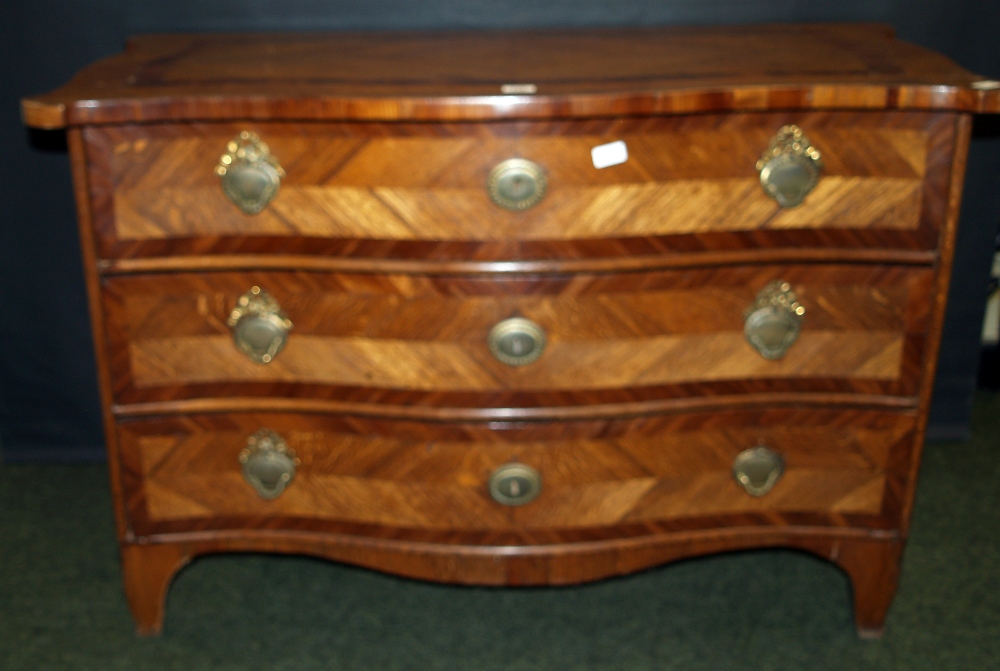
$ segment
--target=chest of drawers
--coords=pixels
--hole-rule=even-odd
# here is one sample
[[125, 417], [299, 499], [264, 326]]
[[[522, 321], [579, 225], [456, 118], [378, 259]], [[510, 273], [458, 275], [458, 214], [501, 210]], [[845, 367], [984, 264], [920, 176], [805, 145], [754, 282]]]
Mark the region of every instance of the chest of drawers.
[[93, 65], [60, 90], [22, 103], [28, 126], [68, 129], [97, 353], [126, 591], [140, 632], [160, 631], [168, 583], [178, 569], [198, 554], [232, 551], [305, 553], [423, 579], [485, 585], [571, 584], [626, 573], [683, 557], [754, 547], [795, 547], [834, 561], [851, 575], [858, 631], [877, 635], [894, 594], [912, 503], [943, 316], [971, 114], [1000, 111], [1000, 84], [979, 79], [937, 55], [895, 40], [883, 26], [837, 26], [479, 34], [151, 36], [133, 39], [125, 53]]

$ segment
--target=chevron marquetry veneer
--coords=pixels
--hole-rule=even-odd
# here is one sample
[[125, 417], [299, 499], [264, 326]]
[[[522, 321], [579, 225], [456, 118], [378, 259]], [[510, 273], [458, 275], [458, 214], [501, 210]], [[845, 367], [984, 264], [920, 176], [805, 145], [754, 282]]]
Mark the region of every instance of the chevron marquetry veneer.
[[125, 53], [93, 65], [60, 90], [22, 103], [28, 126], [68, 129], [95, 337], [126, 592], [141, 633], [160, 632], [172, 574], [196, 555], [227, 550], [306, 553], [429, 580], [495, 585], [568, 584], [635, 571], [682, 557], [754, 547], [795, 547], [837, 562], [852, 578], [858, 631], [878, 634], [894, 594], [911, 509], [944, 311], [971, 114], [1000, 111], [1000, 84], [979, 79], [933, 53], [896, 41], [885, 27], [837, 25], [482, 34], [150, 36], [133, 40]]

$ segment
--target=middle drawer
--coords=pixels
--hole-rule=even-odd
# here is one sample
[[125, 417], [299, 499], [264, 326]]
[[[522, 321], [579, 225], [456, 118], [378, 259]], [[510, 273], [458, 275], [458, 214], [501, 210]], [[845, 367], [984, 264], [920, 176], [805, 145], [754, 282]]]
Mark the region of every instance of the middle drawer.
[[353, 274], [290, 272], [224, 272], [116, 277], [105, 280], [107, 325], [115, 399], [120, 404], [218, 396], [294, 396], [388, 403], [495, 407], [499, 404], [534, 406], [611, 402], [652, 398], [769, 391], [821, 391], [914, 396], [929, 323], [930, 289], [934, 274], [931, 268], [840, 264], [702, 268], [635, 273], [501, 277]]

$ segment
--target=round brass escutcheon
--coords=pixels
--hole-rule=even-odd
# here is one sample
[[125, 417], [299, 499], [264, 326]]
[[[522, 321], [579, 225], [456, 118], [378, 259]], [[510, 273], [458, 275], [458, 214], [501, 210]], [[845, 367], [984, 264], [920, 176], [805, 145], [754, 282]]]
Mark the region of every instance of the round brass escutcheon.
[[262, 142], [257, 134], [244, 131], [227, 145], [227, 152], [222, 155], [215, 171], [220, 176], [224, 194], [246, 214], [258, 214], [276, 196], [285, 173], [275, 157], [271, 156], [268, 146]]
[[543, 329], [532, 321], [522, 318], [510, 318], [497, 323], [488, 334], [488, 345], [493, 356], [503, 363], [512, 366], [522, 366], [536, 361], [542, 354], [546, 345], [546, 337]]
[[280, 435], [270, 429], [262, 428], [247, 439], [246, 447], [241, 451], [239, 458], [245, 479], [262, 498], [271, 500], [279, 496], [293, 480], [298, 462], [294, 453]]
[[509, 506], [520, 506], [531, 502], [538, 496], [541, 490], [541, 476], [537, 471], [529, 466], [518, 463], [510, 463], [497, 468], [488, 481], [489, 491], [493, 499], [501, 504]]
[[765, 446], [759, 446], [742, 451], [734, 460], [732, 471], [734, 478], [750, 496], [760, 497], [770, 492], [782, 475], [784, 468], [784, 461], [781, 455]]
[[292, 323], [282, 311], [277, 301], [260, 287], [255, 286], [239, 298], [228, 320], [236, 346], [247, 356], [255, 362], [265, 364], [270, 363], [285, 346]]
[[537, 163], [524, 159], [516, 158], [506, 160], [497, 165], [490, 173], [487, 182], [489, 196], [494, 203], [506, 209], [520, 211], [532, 207], [542, 200], [547, 187], [547, 179], [544, 171]]
[[783, 357], [798, 338], [806, 309], [798, 303], [790, 284], [779, 280], [771, 283], [759, 292], [754, 303], [747, 310], [745, 314], [744, 334], [747, 340], [765, 359], [774, 360]]
[[799, 205], [817, 184], [822, 166], [820, 154], [810, 143], [808, 139], [797, 126], [791, 125], [781, 128], [757, 163], [761, 184], [767, 194], [774, 199], [783, 207], [789, 208]]

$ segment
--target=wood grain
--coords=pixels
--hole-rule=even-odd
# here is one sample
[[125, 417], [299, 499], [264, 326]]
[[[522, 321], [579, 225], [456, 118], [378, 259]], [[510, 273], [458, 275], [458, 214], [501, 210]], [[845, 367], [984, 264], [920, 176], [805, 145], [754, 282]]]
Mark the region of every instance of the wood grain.
[[139, 545], [126, 542], [121, 545], [121, 554], [125, 592], [138, 634], [144, 636], [154, 636], [160, 634], [162, 630], [165, 601], [170, 582], [174, 575], [192, 559], [193, 553], [186, 552], [182, 545], [172, 544]]
[[[791, 546], [836, 562], [853, 580], [856, 622], [862, 635], [878, 634], [895, 591], [915, 488], [943, 319], [970, 124], [969, 111], [1000, 112], [1000, 91], [973, 87], [977, 78], [939, 56], [893, 39], [886, 27], [825, 25], [478, 34], [146, 36], [132, 41], [126, 53], [96, 64], [60, 91], [23, 101], [24, 120], [37, 127], [68, 127], [126, 590], [140, 632], [158, 633], [173, 572], [199, 554], [227, 551], [302, 552], [421, 579], [484, 585], [569, 584], [636, 571], [675, 559], [743, 548]], [[222, 196], [213, 168], [227, 141], [244, 129], [261, 133], [288, 173], [275, 200], [260, 216], [244, 216]], [[824, 158], [822, 179], [802, 207], [782, 210], [760, 192], [754, 164], [778, 127], [800, 125]], [[759, 289], [776, 278], [791, 282], [807, 310], [801, 338], [781, 361], [764, 361], [743, 341], [743, 314]], [[238, 296], [256, 284], [274, 294], [295, 324], [288, 347], [267, 367], [248, 362], [234, 349], [225, 320]], [[251, 433], [265, 426], [283, 433], [301, 461], [292, 487], [272, 502], [261, 500], [243, 480], [237, 456]], [[483, 187], [492, 165], [511, 156], [530, 157], [546, 169], [551, 191], [535, 209], [513, 214], [491, 205]], [[512, 315], [530, 318], [547, 330], [549, 345], [539, 361], [517, 370], [493, 360], [484, 343], [491, 325]], [[780, 451], [788, 467], [773, 492], [753, 499], [733, 481], [733, 456], [761, 443]], [[542, 472], [542, 494], [523, 508], [499, 506], [484, 485], [498, 464], [524, 462]], [[602, 171], [590, 167], [590, 148], [620, 138], [629, 146], [629, 161]], [[510, 83], [536, 85], [537, 94], [503, 94]]]
[[[894, 410], [912, 410], [920, 404], [918, 398], [854, 393], [832, 393], [801, 389], [794, 392], [766, 392], [662, 398], [624, 401], [613, 403], [601, 403], [585, 397], [577, 401], [571, 393], [552, 396], [550, 404], [536, 407], [508, 406], [501, 402], [494, 406], [480, 407], [469, 405], [402, 405], [389, 402], [355, 402], [291, 396], [271, 397], [232, 396], [224, 398], [200, 398], [112, 405], [112, 413], [120, 419], [145, 418], [162, 415], [245, 412], [291, 412], [317, 414], [346, 414], [369, 417], [433, 421], [565, 421], [643, 416], [668, 412], [693, 412], [726, 408], [766, 408], [770, 406], [811, 405], [830, 407]], [[440, 402], [448, 400], [448, 395], [439, 395], [434, 399]]]
[[[574, 117], [792, 108], [935, 109], [970, 111], [1000, 111], [1000, 96], [996, 90], [976, 90], [970, 85], [981, 79], [937, 54], [894, 39], [888, 25], [818, 24], [695, 28], [633, 28], [515, 32], [350, 34], [151, 35], [131, 39], [125, 53], [90, 66], [62, 89], [22, 101], [22, 116], [28, 125], [49, 129], [79, 124], [190, 119], [486, 119], [510, 117]], [[504, 84], [532, 84], [534, 92], [505, 94]]]
[[[223, 194], [213, 168], [225, 146], [246, 125], [140, 126], [87, 131], [99, 169], [110, 183], [104, 246], [133, 246], [165, 240], [199, 238], [371, 239], [415, 244], [421, 241], [493, 244], [546, 241], [724, 235], [730, 231], [808, 231], [819, 228], [886, 233], [923, 240], [928, 223], [922, 217], [927, 156], [938, 124], [923, 116], [857, 122], [856, 115], [816, 114], [791, 120], [773, 115], [748, 115], [736, 121], [724, 117], [563, 123], [468, 124], [436, 127], [370, 124], [301, 126], [254, 125], [289, 172], [276, 199], [260, 215], [244, 215]], [[824, 157], [824, 178], [802, 206], [783, 210], [761, 190], [754, 165], [778, 128], [793, 121], [803, 126]], [[491, 203], [485, 190], [487, 175], [494, 165], [511, 156], [527, 157], [543, 165], [549, 175], [549, 192], [541, 204], [523, 213], [509, 212]], [[620, 138], [630, 146], [628, 163], [596, 171], [590, 163], [590, 147]]]
[[[108, 203], [98, 226], [106, 256], [141, 254], [187, 241], [228, 240], [225, 251], [250, 248], [250, 240], [266, 241], [270, 251], [285, 248], [328, 253], [341, 240], [353, 240], [351, 255], [366, 255], [364, 240], [378, 241], [381, 256], [465, 248], [467, 253], [521, 257], [520, 248], [589, 255], [615, 253], [608, 241], [651, 240], [683, 250], [693, 239], [740, 245], [738, 234], [755, 230], [754, 246], [807, 246], [825, 228], [844, 238], [843, 246], [934, 246], [938, 220], [924, 216], [942, 187], [926, 178], [928, 165], [950, 155], [948, 128], [939, 117], [910, 113], [883, 118], [847, 113], [814, 113], [793, 115], [708, 116], [580, 122], [434, 125], [376, 124], [307, 125], [253, 124], [289, 172], [276, 199], [260, 215], [245, 215], [224, 197], [214, 167], [227, 142], [247, 125], [136, 126], [88, 130], [100, 200]], [[777, 129], [788, 122], [801, 125], [824, 156], [824, 178], [802, 206], [784, 210], [762, 192], [754, 165]], [[494, 165], [511, 156], [527, 157], [543, 165], [549, 176], [550, 191], [539, 205], [524, 212], [510, 212], [491, 203], [486, 192], [487, 175]], [[617, 139], [626, 141], [631, 155], [627, 163], [598, 171], [590, 164], [590, 147]]]
[[903, 543], [898, 540], [870, 540], [835, 543], [830, 552], [830, 558], [841, 566], [851, 577], [856, 627], [861, 638], [876, 639], [883, 635], [885, 617], [894, 597], [898, 584]]
[[140, 633], [161, 632], [164, 622], [164, 597], [174, 568], [160, 557], [179, 556], [185, 561], [197, 555], [225, 552], [258, 552], [308, 554], [326, 559], [367, 566], [423, 580], [489, 585], [568, 585], [625, 574], [685, 558], [744, 549], [779, 547], [805, 551], [840, 566], [850, 576], [854, 592], [855, 621], [860, 637], [878, 637], [896, 589], [901, 542], [892, 536], [855, 530], [800, 527], [741, 527], [644, 535], [612, 542], [579, 542], [571, 546], [463, 548], [460, 553], [447, 546], [410, 541], [388, 541], [374, 537], [282, 530], [266, 530], [181, 534], [156, 538], [144, 544], [126, 544], [132, 553], [155, 555], [143, 565], [160, 569], [157, 573], [149, 570], [136, 577], [149, 583], [143, 591], [135, 590], [133, 612], [137, 614], [136, 626]]
[[[147, 126], [140, 130], [142, 137], [110, 130], [104, 141], [114, 146], [116, 236], [122, 241], [212, 235], [260, 235], [403, 240], [553, 240], [817, 227], [909, 229], [918, 228], [927, 145], [925, 134], [908, 129], [804, 128], [824, 159], [823, 178], [801, 207], [784, 210], [761, 189], [754, 166], [779, 125], [662, 132], [652, 122], [630, 130], [617, 121], [591, 135], [563, 134], [556, 136], [513, 135], [510, 125], [435, 129], [445, 137], [383, 137], [394, 129], [369, 129], [369, 137], [284, 137], [258, 129], [289, 174], [276, 198], [260, 215], [246, 216], [225, 197], [213, 168], [236, 129], [217, 129], [209, 137], [190, 132], [178, 139], [158, 140]], [[525, 212], [510, 212], [492, 204], [486, 191], [487, 176], [494, 165], [513, 156], [534, 160], [548, 172], [549, 190], [541, 204]], [[629, 162], [599, 171], [591, 166], [590, 149], [615, 138], [629, 146]]]
[[[885, 501], [886, 480], [900, 477], [889, 454], [910, 449], [914, 426], [912, 414], [814, 408], [758, 411], [737, 410], [616, 420], [528, 424], [427, 423], [269, 413], [196, 416], [124, 424], [120, 434], [128, 469], [130, 518], [138, 534], [209, 528], [256, 525], [261, 523], [323, 528], [324, 522], [461, 535], [484, 537], [485, 532], [516, 534], [520, 544], [536, 544], [558, 530], [604, 528], [603, 536], [612, 537], [620, 526], [762, 514], [812, 520], [813, 524], [835, 524], [834, 520], [876, 520], [899, 508], [896, 501]], [[243, 479], [238, 456], [249, 436], [263, 426], [282, 434], [301, 462], [292, 485], [276, 500], [262, 500]], [[771, 493], [752, 498], [732, 480], [732, 461], [739, 452], [762, 443], [785, 456], [785, 473]], [[488, 496], [486, 483], [492, 470], [510, 461], [528, 464], [542, 473], [542, 493], [536, 501], [521, 507], [500, 506]]]
[[871, 263], [930, 266], [935, 264], [938, 258], [936, 250], [920, 250], [812, 248], [766, 248], [713, 252], [694, 252], [682, 255], [668, 254], [623, 258], [601, 258], [488, 261], [440, 261], [424, 259], [401, 260], [393, 259], [338, 258], [282, 254], [265, 255], [231, 254], [211, 256], [182, 256], [99, 260], [96, 265], [102, 275], [168, 272], [197, 272], [227, 270], [300, 270], [330, 272], [436, 275], [463, 275], [486, 274], [496, 277], [538, 274], [629, 272], [677, 268], [738, 265], [747, 263], [774, 264], [792, 261], [802, 263]]
[[[918, 428], [918, 439], [913, 453], [909, 457], [910, 480], [916, 481], [918, 475], [928, 422], [938, 358], [938, 352], [941, 345], [959, 221], [959, 214], [969, 146], [968, 140], [972, 130], [972, 117], [968, 115], [959, 115], [954, 118], [957, 147], [949, 172], [949, 193], [946, 210], [941, 213], [944, 223], [942, 230], [940, 246], [940, 269], [933, 287], [932, 309], [928, 315], [933, 326], [927, 344], [929, 348], [927, 363], [924, 367], [919, 396], [921, 413]], [[900, 534], [905, 538], [908, 534], [915, 495], [915, 488], [908, 492]]]
[[285, 187], [277, 200], [253, 219], [236, 210], [217, 186], [202, 189], [134, 191], [117, 194], [114, 202], [119, 240], [138, 240], [213, 235], [224, 236], [255, 235], [408, 240], [549, 240], [679, 234], [722, 231], [823, 227], [909, 229], [918, 227], [921, 196], [920, 180], [907, 179], [824, 178], [801, 208], [785, 211], [763, 193], [757, 179], [749, 177], [741, 180], [687, 181], [660, 184], [589, 187], [555, 186], [538, 208], [519, 216], [492, 205], [481, 183], [467, 189], [374, 187]]
[[[240, 383], [287, 383], [439, 392], [574, 391], [732, 381], [831, 378], [895, 383], [898, 391], [911, 388], [916, 374], [910, 367], [926, 325], [926, 291], [933, 274], [930, 269], [809, 265], [742, 267], [641, 273], [508, 278], [294, 273], [221, 273], [113, 278], [104, 282], [111, 310], [109, 328], [118, 400], [135, 399], [131, 391], [170, 391], [192, 385]], [[760, 288], [776, 278], [792, 282], [807, 312], [801, 337], [782, 360], [766, 361], [744, 341], [744, 313]], [[234, 346], [226, 320], [240, 293], [259, 285], [276, 297], [294, 324], [287, 346], [271, 364], [252, 362]], [[498, 322], [514, 315], [532, 319], [547, 332], [548, 344], [539, 362], [514, 368], [495, 360], [487, 346], [487, 333]]]
[[127, 524], [123, 507], [117, 503], [122, 500], [122, 481], [117, 453], [117, 435], [115, 419], [112, 412], [113, 396], [111, 376], [111, 353], [105, 346], [105, 310], [99, 278], [96, 272], [97, 254], [96, 243], [93, 234], [94, 210], [90, 195], [90, 185], [87, 158], [87, 148], [81, 129], [68, 129], [67, 136], [78, 228], [81, 244], [81, 252], [84, 269], [90, 323], [92, 334], [102, 421], [109, 472], [109, 483], [112, 497], [116, 504], [114, 508], [116, 534], [120, 543], [127, 535]]
[[545, 365], [517, 368], [502, 368], [486, 358], [485, 339], [477, 346], [455, 344], [296, 336], [294, 348], [288, 347], [272, 365], [259, 366], [234, 349], [230, 337], [179, 338], [144, 341], [130, 345], [129, 358], [134, 382], [138, 388], [238, 381], [279, 381], [350, 386], [369, 386], [428, 391], [441, 390], [490, 391], [500, 389], [591, 389], [778, 377], [837, 377], [896, 381], [900, 376], [904, 339], [896, 333], [876, 332], [849, 334], [813, 332], [800, 338], [794, 351], [775, 363], [765, 360], [748, 347], [741, 333], [684, 337], [653, 337], [625, 340], [605, 340], [595, 343], [550, 343], [546, 348]]

